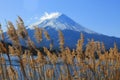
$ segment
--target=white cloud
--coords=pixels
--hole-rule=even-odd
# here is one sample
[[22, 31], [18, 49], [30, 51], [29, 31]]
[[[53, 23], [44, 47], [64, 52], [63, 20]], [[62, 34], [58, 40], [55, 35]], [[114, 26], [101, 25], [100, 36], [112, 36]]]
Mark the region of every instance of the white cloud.
[[60, 16], [62, 14], [58, 12], [50, 13], [50, 14], [46, 12], [45, 12], [44, 16], [41, 17], [40, 20], [43, 21], [47, 19], [56, 18]]

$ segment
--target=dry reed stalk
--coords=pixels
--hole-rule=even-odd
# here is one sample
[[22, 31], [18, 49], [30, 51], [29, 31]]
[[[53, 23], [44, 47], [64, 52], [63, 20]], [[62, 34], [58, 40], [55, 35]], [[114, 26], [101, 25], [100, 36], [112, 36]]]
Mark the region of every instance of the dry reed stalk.
[[77, 80], [75, 79], [79, 79], [79, 76], [77, 71], [74, 71], [73, 76], [72, 75], [73, 79]]
[[50, 36], [46, 30], [44, 30], [44, 34], [46, 39], [49, 40], [50, 40]]
[[34, 43], [30, 38], [31, 37], [28, 37], [27, 44], [27, 45], [29, 49], [29, 50], [34, 51], [32, 50], [36, 50], [36, 47]]
[[[1, 66], [0, 65], [0, 77], [2, 74], [2, 70], [3, 70]], [[0, 64], [1, 65], [1, 62]]]
[[36, 70], [38, 73], [39, 79], [43, 80], [44, 79], [42, 75], [42, 67], [45, 65], [46, 61], [45, 56], [43, 56], [41, 52], [38, 50], [37, 51], [37, 58], [35, 59], [36, 65], [37, 63]]
[[73, 66], [73, 56], [70, 54], [72, 54], [69, 48], [67, 46], [65, 50], [66, 60], [67, 64], [69, 64]]
[[21, 37], [23, 39], [27, 39], [28, 35], [28, 33], [25, 28], [23, 20], [22, 21], [21, 17], [18, 16], [18, 20], [16, 21], [17, 25], [17, 32], [20, 38]]
[[7, 67], [8, 73], [10, 80], [18, 80], [18, 72], [12, 67]]
[[66, 65], [65, 64], [62, 66], [60, 66], [60, 71], [61, 75], [60, 76], [61, 80], [69, 80], [68, 75], [68, 70]]
[[10, 56], [5, 44], [2, 42], [0, 42], [0, 55], [3, 55], [1, 54], [6, 53], [8, 58], [8, 60], [10, 64], [11, 67], [11, 61]]
[[50, 50], [52, 50], [54, 45], [53, 39], [52, 41], [51, 39], [50, 46]]
[[45, 73], [48, 80], [52, 80], [53, 75], [54, 73], [54, 69], [47, 69]]
[[101, 48], [103, 53], [104, 53], [106, 49], [105, 50], [105, 46], [103, 42], [102, 41]]
[[14, 47], [10, 46], [8, 46], [9, 52], [10, 55], [15, 56], [17, 55], [15, 51]]
[[76, 51], [77, 52], [80, 54], [82, 54], [82, 50], [84, 49], [82, 49], [84, 41], [84, 37], [82, 33], [81, 34], [81, 38], [82, 39], [78, 40]]
[[62, 31], [59, 30], [58, 32], [59, 34], [59, 42], [61, 51], [65, 50], [64, 49], [64, 37]]
[[50, 58], [50, 62], [54, 65], [57, 63], [58, 59], [56, 55], [54, 54], [52, 54]]
[[7, 53], [8, 52], [4, 43], [0, 41], [0, 54], [5, 53]]
[[12, 22], [8, 21], [8, 27], [7, 27], [8, 29], [7, 33], [9, 36], [9, 37], [12, 41], [14, 45], [17, 45], [19, 43], [19, 39], [15, 28], [14, 29], [14, 24], [13, 26]]
[[2, 68], [3, 72], [2, 74], [4, 74], [5, 78], [5, 79], [9, 79], [8, 72], [7, 71], [7, 67], [5, 58], [2, 56], [0, 60], [1, 60], [2, 64]]
[[3, 41], [4, 40], [4, 36], [3, 31], [1, 27], [2, 25], [0, 23], [0, 40]]
[[46, 64], [47, 61], [46, 60], [45, 56], [38, 50], [37, 49], [37, 54], [36, 63], [40, 64], [41, 68], [44, 64]]
[[45, 53], [46, 53], [49, 60], [49, 63], [52, 56], [51, 52], [45, 47], [43, 48]]
[[42, 40], [42, 35], [43, 29], [41, 28], [39, 28], [35, 26], [35, 37], [37, 41], [37, 42], [41, 42]]
[[0, 70], [1, 76], [2, 79], [6, 79], [6, 70], [4, 66], [5, 62], [5, 60], [3, 56], [1, 54], [0, 57], [0, 66], [1, 72]]
[[26, 67], [28, 63], [28, 57], [27, 50], [25, 50], [24, 54], [22, 56], [22, 60], [24, 67]]

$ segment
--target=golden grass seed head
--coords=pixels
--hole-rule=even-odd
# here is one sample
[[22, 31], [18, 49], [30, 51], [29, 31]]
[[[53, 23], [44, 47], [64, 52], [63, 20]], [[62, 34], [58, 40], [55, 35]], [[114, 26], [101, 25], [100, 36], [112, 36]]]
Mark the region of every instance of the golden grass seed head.
[[54, 70], [52, 69], [48, 69], [47, 68], [46, 73], [47, 78], [52, 78], [53, 74], [54, 74]]
[[18, 20], [17, 21], [22, 24], [24, 24], [24, 22], [20, 16], [18, 16]]
[[47, 40], [50, 40], [50, 36], [46, 30], [45, 29], [44, 34]]
[[41, 42], [42, 40], [42, 39], [43, 35], [42, 37], [43, 29], [42, 28], [38, 28], [38, 26], [35, 26], [35, 37], [37, 41], [37, 42]]

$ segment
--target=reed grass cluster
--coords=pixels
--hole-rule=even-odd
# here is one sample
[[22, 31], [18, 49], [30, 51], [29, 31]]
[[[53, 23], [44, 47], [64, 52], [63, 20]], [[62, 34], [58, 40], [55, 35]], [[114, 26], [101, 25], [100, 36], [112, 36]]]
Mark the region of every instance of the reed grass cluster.
[[[43, 51], [36, 47], [34, 43], [30, 38], [26, 29], [25, 28], [23, 20], [19, 17], [18, 18], [17, 22], [16, 20], [17, 26], [17, 30], [12, 23], [9, 20], [7, 25], [8, 29], [7, 33], [12, 43], [12, 45], [7, 45], [4, 41], [4, 36], [0, 24], [0, 35], [2, 35], [0, 39], [1, 39], [0, 44], [0, 80], [120, 80], [120, 54], [118, 51], [117, 45], [115, 43], [113, 48], [112, 49], [111, 47], [109, 51], [106, 51], [104, 44], [104, 43], [94, 41], [93, 39], [89, 41], [84, 50], [83, 49], [84, 41], [84, 37], [81, 33], [81, 37], [76, 45], [76, 49], [71, 50], [67, 47], [64, 47], [64, 36], [61, 30], [58, 31], [59, 39], [60, 51], [52, 51], [53, 46], [54, 48], [53, 42], [50, 37], [49, 33], [43, 29], [36, 27], [35, 28], [35, 36], [37, 41], [41, 43], [43, 35], [44, 34], [47, 40], [50, 40], [50, 49], [43, 47]], [[20, 43], [20, 39], [24, 39], [26, 43], [28, 48], [23, 49], [21, 44]], [[13, 61], [11, 57], [14, 57], [19, 58], [15, 61]], [[8, 60], [5, 60], [5, 54], [8, 58]], [[15, 64], [12, 63], [14, 62]]]

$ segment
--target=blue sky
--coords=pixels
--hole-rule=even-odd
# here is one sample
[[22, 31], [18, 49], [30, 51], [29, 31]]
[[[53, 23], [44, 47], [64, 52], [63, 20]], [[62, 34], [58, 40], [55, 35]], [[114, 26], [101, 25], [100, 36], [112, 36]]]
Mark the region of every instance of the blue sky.
[[63, 13], [72, 18], [72, 19], [85, 27], [86, 27], [92, 30], [106, 35], [120, 37], [120, 0], [0, 0], [0, 22], [2, 23], [3, 27], [3, 29], [7, 29], [5, 27], [5, 23], [6, 19], [7, 21], [9, 20], [13, 22], [15, 25], [15, 21], [18, 15], [22, 17], [25, 22], [26, 25], [30, 23], [29, 21], [35, 21], [37, 18], [38, 17], [42, 16], [44, 13], [45, 12], [51, 13], [52, 12], [58, 12]]

